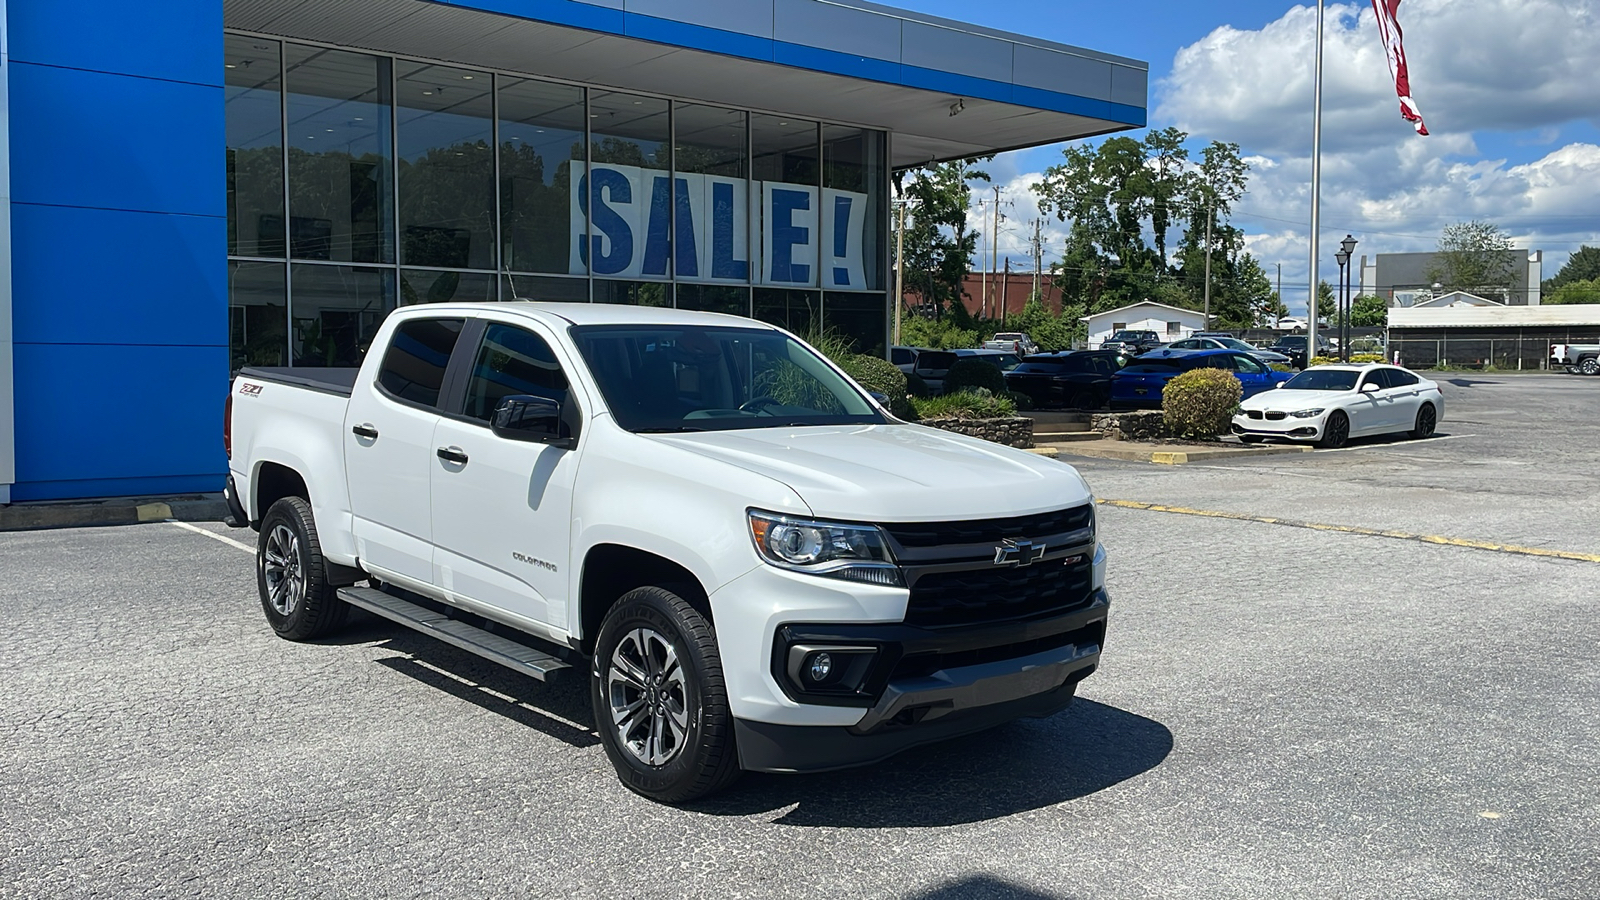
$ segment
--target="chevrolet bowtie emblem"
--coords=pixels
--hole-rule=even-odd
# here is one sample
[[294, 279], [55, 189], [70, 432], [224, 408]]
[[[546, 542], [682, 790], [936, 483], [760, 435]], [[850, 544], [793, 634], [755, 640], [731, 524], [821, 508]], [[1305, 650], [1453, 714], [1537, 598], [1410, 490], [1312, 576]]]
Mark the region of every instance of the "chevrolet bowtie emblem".
[[1028, 540], [1020, 540], [1006, 539], [996, 548], [993, 563], [998, 566], [1027, 566], [1040, 559], [1046, 551], [1046, 545]]

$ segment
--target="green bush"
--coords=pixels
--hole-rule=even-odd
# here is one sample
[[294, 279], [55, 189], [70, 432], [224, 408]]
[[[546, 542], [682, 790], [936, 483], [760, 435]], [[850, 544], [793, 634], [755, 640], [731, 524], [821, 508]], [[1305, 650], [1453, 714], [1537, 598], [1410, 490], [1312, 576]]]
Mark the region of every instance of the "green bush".
[[1168, 433], [1185, 439], [1212, 439], [1228, 430], [1242, 395], [1242, 384], [1231, 372], [1207, 367], [1184, 372], [1168, 382], [1163, 391], [1162, 400], [1163, 417]]
[[899, 368], [882, 358], [861, 354], [848, 354], [835, 360], [845, 372], [866, 390], [887, 395], [890, 411], [897, 417], [915, 420], [916, 412], [908, 399], [907, 377]]
[[1032, 399], [1029, 395], [1018, 392], [1012, 392], [1008, 391], [1005, 396], [1009, 398], [1013, 403], [1017, 410], [1022, 411], [1029, 411], [1034, 409], [1034, 404]]
[[[1352, 353], [1350, 360], [1350, 364], [1383, 363], [1387, 361], [1382, 354], [1364, 353]], [[1340, 363], [1340, 359], [1336, 357], [1318, 356], [1312, 359], [1310, 365], [1318, 365]]]
[[1004, 376], [995, 365], [978, 359], [966, 358], [959, 358], [950, 367], [944, 379], [944, 393], [957, 393], [970, 388], [982, 388], [1000, 396], [1008, 392]]
[[995, 395], [985, 390], [980, 389], [959, 392], [931, 398], [914, 398], [912, 402], [919, 417], [923, 419], [938, 418], [977, 419], [1010, 417], [1016, 415], [1016, 404], [1008, 397]]
[[1296, 370], [1291, 366], [1284, 363], [1273, 363], [1268, 366], [1271, 370], [1279, 372], [1293, 372]]

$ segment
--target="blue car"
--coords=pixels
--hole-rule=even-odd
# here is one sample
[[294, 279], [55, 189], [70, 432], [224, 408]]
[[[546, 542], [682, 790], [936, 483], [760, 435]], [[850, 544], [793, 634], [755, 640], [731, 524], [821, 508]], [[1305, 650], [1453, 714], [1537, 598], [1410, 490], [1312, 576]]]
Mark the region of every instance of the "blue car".
[[1110, 404], [1113, 409], [1160, 408], [1163, 389], [1169, 380], [1185, 371], [1205, 367], [1219, 368], [1230, 372], [1241, 381], [1243, 398], [1271, 389], [1279, 382], [1290, 378], [1289, 374], [1272, 370], [1248, 353], [1231, 350], [1184, 350], [1162, 349], [1134, 358], [1128, 365], [1112, 376]]

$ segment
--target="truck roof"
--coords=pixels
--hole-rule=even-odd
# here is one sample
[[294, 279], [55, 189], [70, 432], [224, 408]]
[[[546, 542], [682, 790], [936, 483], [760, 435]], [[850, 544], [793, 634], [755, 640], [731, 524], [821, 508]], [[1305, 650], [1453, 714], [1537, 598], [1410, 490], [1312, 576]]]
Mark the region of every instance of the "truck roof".
[[444, 303], [404, 307], [401, 312], [418, 311], [433, 314], [449, 312], [472, 314], [487, 309], [526, 316], [556, 326], [566, 323], [576, 325], [688, 325], [749, 327], [775, 329], [771, 325], [747, 318], [723, 314], [642, 306], [596, 303], [511, 301], [505, 302]]

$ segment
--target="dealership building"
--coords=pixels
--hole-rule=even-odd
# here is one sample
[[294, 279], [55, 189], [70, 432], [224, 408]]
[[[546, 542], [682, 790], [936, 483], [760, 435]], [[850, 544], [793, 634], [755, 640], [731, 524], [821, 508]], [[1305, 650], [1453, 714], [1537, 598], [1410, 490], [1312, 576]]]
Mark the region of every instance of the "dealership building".
[[0, 230], [0, 502], [216, 492], [226, 469], [220, 434], [228, 378], [242, 366], [356, 366], [386, 313], [400, 305], [449, 300], [529, 300], [647, 304], [749, 315], [800, 332], [834, 329], [872, 353], [886, 350], [890, 311], [890, 196], [895, 169], [1144, 126], [1148, 67], [1141, 62], [852, 0], [40, 0], [0, 0]]

